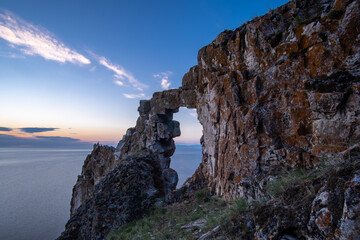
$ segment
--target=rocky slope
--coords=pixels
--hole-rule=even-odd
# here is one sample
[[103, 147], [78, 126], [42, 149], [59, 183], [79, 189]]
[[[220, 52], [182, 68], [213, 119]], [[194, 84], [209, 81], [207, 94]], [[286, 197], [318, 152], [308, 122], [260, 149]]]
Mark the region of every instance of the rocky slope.
[[[129, 129], [114, 151], [114, 156], [95, 158], [85, 164], [83, 172], [74, 188], [72, 204], [72, 216], [94, 195], [93, 191], [114, 167], [113, 162], [123, 163], [128, 156], [144, 149], [156, 155], [160, 165], [160, 177], [163, 183], [162, 195], [169, 202], [175, 201], [178, 197], [173, 191], [177, 182], [177, 174], [170, 166], [170, 158], [175, 150], [173, 138], [180, 135], [179, 123], [171, 119], [180, 107], [196, 108], [199, 120], [203, 128], [202, 147], [203, 157], [202, 162], [192, 178], [187, 181], [185, 188], [194, 189], [205, 186], [213, 193], [228, 201], [241, 197], [251, 201], [273, 198], [266, 187], [278, 179], [285, 170], [298, 169], [311, 169], [320, 163], [336, 159], [350, 160], [344, 157], [353, 154], [351, 161], [359, 161], [359, 157], [355, 154], [360, 138], [360, 2], [340, 0], [293, 0], [288, 3], [231, 31], [224, 31], [210, 44], [199, 51], [198, 58], [198, 65], [193, 67], [184, 75], [182, 87], [162, 92], [154, 93], [152, 99], [140, 101], [139, 116], [135, 127]], [[309, 232], [315, 224], [320, 229], [315, 216], [341, 216], [328, 208], [320, 207], [314, 206], [319, 212], [310, 214], [315, 220], [309, 224]], [[356, 216], [360, 209], [357, 200], [347, 204], [344, 197], [336, 198], [338, 206], [345, 211], [352, 210]], [[334, 233], [335, 229], [340, 229], [344, 226], [331, 221], [326, 221], [331, 225], [332, 237], [341, 238]], [[272, 234], [258, 235], [258, 238], [267, 238]], [[320, 232], [329, 233], [324, 227]], [[89, 239], [95, 239], [94, 235], [89, 235]], [[355, 216], [352, 221], [359, 222]]]
[[360, 196], [360, 162], [350, 162], [343, 163], [338, 162], [334, 165], [324, 165], [315, 169], [305, 171], [295, 170], [284, 174], [269, 189], [273, 195], [271, 199], [262, 199], [257, 201], [247, 202], [241, 198], [231, 202], [229, 207], [216, 196], [207, 195], [204, 189], [197, 191], [187, 191], [181, 190], [182, 194], [181, 200], [164, 208], [158, 208], [145, 218], [122, 226], [108, 235], [108, 240], [177, 239], [211, 239], [215, 240], [246, 239], [277, 239], [286, 240], [309, 239], [358, 239], [360, 223], [357, 217], [358, 213]]
[[[85, 239], [104, 239], [111, 229], [115, 228], [123, 224], [139, 218], [147, 213], [152, 205], [161, 200], [160, 198], [164, 196], [164, 183], [161, 176], [161, 170], [160, 163], [156, 155], [151, 154], [147, 152], [140, 153], [131, 155], [114, 165], [113, 169], [96, 184], [91, 195], [88, 196], [76, 210], [72, 212], [70, 219], [66, 225], [66, 229], [58, 239], [66, 240]], [[95, 146], [95, 150], [100, 146]]]

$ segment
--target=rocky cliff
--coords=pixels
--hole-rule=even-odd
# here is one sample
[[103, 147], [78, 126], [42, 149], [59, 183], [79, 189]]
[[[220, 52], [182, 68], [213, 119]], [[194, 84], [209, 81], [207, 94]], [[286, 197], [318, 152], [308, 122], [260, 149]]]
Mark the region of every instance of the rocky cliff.
[[102, 146], [98, 144], [95, 144], [92, 153], [88, 155], [84, 162], [81, 175], [79, 175], [76, 183], [73, 188], [73, 192], [71, 202], [71, 210], [70, 208], [71, 215], [75, 213], [76, 209], [87, 199], [92, 196], [94, 191], [95, 187], [99, 182], [106, 174], [113, 169], [115, 162], [115, 157], [114, 153], [116, 149], [111, 147], [106, 146]]
[[[110, 230], [123, 224], [139, 218], [148, 213], [151, 207], [164, 196], [164, 183], [161, 174], [161, 169], [159, 160], [156, 155], [145, 151], [130, 155], [119, 162], [94, 186], [91, 186], [92, 192], [83, 201], [79, 207], [75, 208], [73, 204], [73, 200], [79, 196], [75, 194], [80, 181], [78, 181], [74, 188], [74, 192], [72, 201], [72, 210], [70, 219], [66, 225], [66, 229], [58, 239], [68, 240], [83, 239], [104, 239]], [[94, 149], [93, 153], [99, 149], [98, 144]], [[91, 159], [91, 155], [87, 158]]]
[[[180, 107], [195, 108], [204, 131], [201, 140], [203, 156], [201, 164], [194, 174], [184, 185], [189, 188], [206, 187], [214, 194], [218, 195], [228, 201], [240, 197], [251, 201], [264, 198], [271, 199], [266, 187], [278, 178], [285, 170], [298, 169], [312, 169], [322, 162], [334, 159], [350, 160], [344, 156], [353, 156], [350, 161], [358, 161], [360, 157], [352, 152], [357, 152], [360, 139], [360, 2], [340, 0], [293, 0], [288, 3], [231, 31], [224, 31], [210, 44], [199, 51], [198, 58], [198, 65], [193, 67], [185, 74], [180, 88], [157, 93], [149, 100], [140, 101], [139, 116], [135, 127], [128, 130], [119, 143], [112, 157], [103, 157], [101, 167], [97, 167], [96, 158], [85, 164], [83, 172], [74, 188], [72, 204], [72, 215], [76, 214], [83, 204], [93, 196], [94, 186], [112, 170], [115, 162], [124, 162], [127, 156], [145, 149], [158, 157], [163, 186], [159, 194], [169, 202], [176, 200], [175, 188], [177, 181], [177, 174], [170, 166], [170, 158], [175, 150], [173, 138], [180, 135], [179, 123], [173, 120], [173, 115]], [[333, 212], [315, 200], [309, 229], [315, 226], [321, 234], [334, 237], [336, 229], [341, 229], [343, 225], [330, 221], [327, 229], [320, 229], [316, 216], [326, 216], [333, 219], [336, 214], [337, 219], [351, 217]], [[344, 197], [339, 197], [337, 203], [345, 213], [351, 208], [355, 216], [360, 210], [357, 200], [349, 206]], [[360, 225], [357, 217], [353, 217], [357, 230]], [[259, 239], [270, 237], [271, 233], [263, 235], [257, 235]], [[319, 193], [319, 202], [328, 193]], [[88, 169], [96, 173], [87, 174]], [[358, 175], [352, 175], [354, 182]], [[333, 187], [329, 196], [335, 191]], [[90, 239], [96, 239], [91, 235]]]

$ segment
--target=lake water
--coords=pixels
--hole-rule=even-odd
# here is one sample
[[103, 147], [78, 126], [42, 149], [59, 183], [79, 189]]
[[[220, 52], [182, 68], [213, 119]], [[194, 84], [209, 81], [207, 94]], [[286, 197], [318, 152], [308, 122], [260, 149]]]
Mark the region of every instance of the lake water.
[[[77, 177], [81, 172], [82, 164], [86, 157], [91, 151], [90, 149], [40, 149], [18, 148], [0, 148], [0, 240], [49, 240], [54, 239], [60, 235], [69, 217], [72, 188], [76, 181]], [[180, 147], [179, 145], [172, 159], [171, 167], [177, 171], [179, 175], [179, 185], [183, 183], [187, 177], [190, 177], [201, 161], [201, 147]]]
[[185, 182], [188, 177], [191, 177], [199, 165], [201, 161], [202, 157], [201, 146], [196, 147], [192, 147], [178, 146], [174, 154], [171, 158], [171, 162], [170, 167], [176, 170], [178, 174], [179, 179], [178, 186], [179, 187]]

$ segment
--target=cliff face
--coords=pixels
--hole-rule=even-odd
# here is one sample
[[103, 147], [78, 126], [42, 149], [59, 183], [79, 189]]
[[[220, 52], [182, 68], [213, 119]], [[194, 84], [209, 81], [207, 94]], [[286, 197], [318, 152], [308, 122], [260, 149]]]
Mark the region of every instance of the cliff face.
[[[293, 0], [261, 17], [253, 20], [232, 31], [224, 31], [210, 44], [199, 51], [198, 58], [198, 65], [193, 67], [184, 76], [181, 88], [155, 93], [151, 99], [140, 101], [139, 116], [135, 127], [128, 130], [114, 152], [107, 157], [101, 157], [102, 166], [98, 167], [96, 157], [85, 163], [83, 172], [73, 190], [72, 214], [93, 195], [95, 185], [115, 167], [114, 162], [122, 162], [130, 155], [145, 149], [156, 155], [160, 165], [160, 177], [163, 182], [162, 194], [169, 201], [173, 201], [176, 196], [172, 193], [177, 183], [177, 174], [170, 166], [170, 158], [175, 150], [173, 138], [180, 135], [179, 123], [172, 119], [179, 107], [196, 108], [204, 132], [201, 140], [203, 156], [200, 166], [191, 178], [184, 185], [193, 188], [205, 186], [213, 193], [221, 196], [226, 200], [242, 197], [250, 201], [269, 196], [265, 186], [274, 181], [283, 170], [302, 168], [311, 169], [321, 161], [336, 159], [347, 161], [345, 156], [354, 155], [357, 162], [360, 156], [352, 154], [359, 147], [360, 135], [360, 1], [330, 0]], [[328, 209], [329, 213], [314, 200], [312, 218], [309, 228], [315, 226], [320, 229], [321, 221], [316, 217], [335, 214]], [[350, 207], [341, 196], [338, 203], [343, 208], [357, 213], [360, 205], [353, 202]], [[348, 225], [335, 225], [330, 230], [319, 230], [321, 234], [330, 232], [332, 237], [335, 230]], [[331, 188], [329, 195], [333, 194], [335, 188]], [[319, 192], [319, 199], [326, 195]], [[93, 174], [86, 174], [90, 168]], [[271, 236], [271, 231], [263, 236]], [[358, 175], [352, 175], [355, 181]], [[336, 213], [338, 217], [343, 215]]]
[[262, 185], [278, 168], [311, 167], [323, 156], [338, 153], [355, 144], [360, 142], [359, 88], [360, 70], [360, 38], [358, 25], [360, 21], [359, 1], [293, 1], [248, 24], [232, 32], [223, 32], [209, 45], [199, 51], [197, 72], [186, 82], [196, 82], [197, 100], [199, 119], [204, 129], [204, 155], [202, 171], [210, 187], [215, 193], [228, 199], [238, 196], [255, 199], [262, 195]]
[[[87, 239], [104, 239], [111, 229], [115, 228], [125, 223], [141, 218], [144, 214], [148, 213], [151, 207], [164, 196], [164, 183], [161, 176], [161, 168], [157, 156], [146, 152], [143, 152], [131, 155], [116, 164], [93, 188], [92, 194], [85, 198], [81, 204], [77, 209], [72, 208], [73, 212], [66, 226], [66, 230], [61, 235], [58, 239], [64, 240]], [[95, 146], [95, 150], [100, 146]], [[77, 195], [73, 195], [73, 200], [76, 196]]]
[[71, 202], [71, 207], [70, 211], [71, 215], [75, 213], [76, 209], [87, 199], [93, 195], [94, 190], [95, 186], [106, 174], [113, 169], [115, 162], [115, 154], [114, 156], [115, 149], [111, 147], [103, 146], [95, 143], [92, 153], [88, 155], [84, 162], [81, 175], [79, 175], [76, 183], [73, 188], [73, 192]]
[[173, 139], [178, 133], [163, 135], [163, 129], [173, 128], [172, 115], [180, 107], [196, 108], [199, 120], [203, 128], [202, 144], [203, 148], [203, 159], [195, 177], [203, 177], [212, 191], [226, 199], [230, 199], [241, 196], [250, 199], [256, 199], [263, 195], [262, 186], [281, 168], [310, 167], [319, 162], [319, 158], [339, 153], [360, 142], [360, 113], [359, 109], [360, 75], [360, 37], [359, 32], [360, 14], [359, 1], [292, 1], [285, 5], [232, 31], [224, 31], [210, 44], [199, 51], [198, 64], [184, 75], [182, 88], [156, 93], [150, 101], [142, 101], [139, 108], [140, 115], [135, 128], [130, 129], [117, 148], [124, 155], [142, 148], [147, 148], [161, 155], [167, 163], [174, 150]]

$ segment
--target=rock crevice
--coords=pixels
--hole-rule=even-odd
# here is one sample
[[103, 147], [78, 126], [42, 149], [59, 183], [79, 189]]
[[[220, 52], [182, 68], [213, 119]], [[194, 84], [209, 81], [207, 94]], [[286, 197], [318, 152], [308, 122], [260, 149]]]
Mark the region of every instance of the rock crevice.
[[[73, 217], [87, 200], [93, 198], [96, 187], [116, 165], [125, 161], [128, 156], [144, 150], [151, 152], [158, 159], [163, 185], [162, 196], [171, 201], [172, 193], [177, 183], [177, 174], [170, 166], [170, 158], [175, 150], [173, 138], [180, 135], [179, 123], [173, 120], [173, 115], [181, 107], [196, 109], [199, 121], [203, 128], [203, 135], [201, 139], [203, 158], [199, 167], [194, 174], [184, 185], [190, 188], [206, 186], [212, 193], [221, 196], [227, 201], [240, 197], [250, 201], [269, 196], [264, 187], [278, 177], [280, 171], [298, 168], [312, 168], [322, 160], [330, 159], [334, 156], [355, 146], [360, 142], [360, 27], [360, 1], [328, 0], [293, 0], [288, 3], [231, 31], [224, 31], [211, 43], [201, 49], [198, 54], [198, 65], [193, 67], [184, 75], [181, 88], [154, 93], [152, 99], [140, 101], [139, 114], [135, 128], [129, 128], [115, 149], [103, 149], [99, 154], [101, 165], [94, 157], [85, 163], [83, 172], [74, 188], [71, 213]], [[343, 217], [346, 224], [351, 223], [349, 219]], [[88, 174], [89, 169], [94, 173]]]

